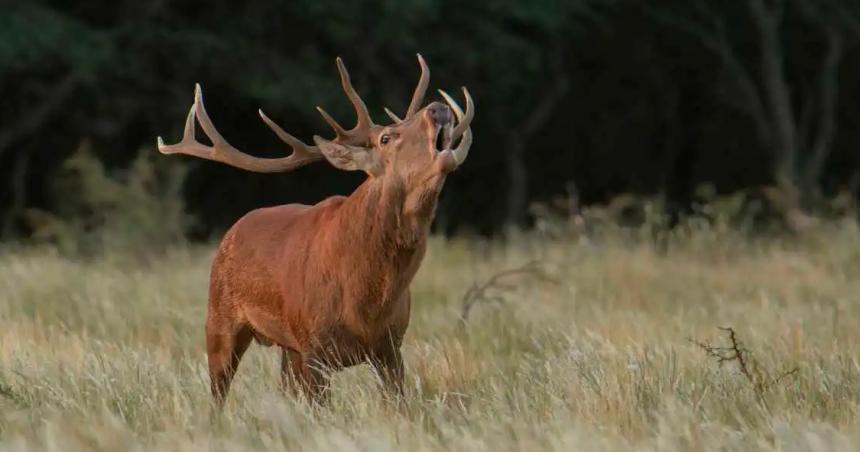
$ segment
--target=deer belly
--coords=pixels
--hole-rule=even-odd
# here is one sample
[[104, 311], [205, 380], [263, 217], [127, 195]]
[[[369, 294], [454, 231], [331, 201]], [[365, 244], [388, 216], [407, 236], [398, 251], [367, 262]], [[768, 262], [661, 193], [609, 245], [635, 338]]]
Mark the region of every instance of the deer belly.
[[347, 367], [363, 363], [372, 355], [377, 346], [377, 340], [369, 338], [364, 335], [351, 332], [347, 327], [330, 327], [323, 333], [318, 335], [314, 354], [332, 367]]
[[266, 346], [277, 345], [281, 347], [292, 349], [298, 349], [298, 342], [295, 337], [294, 333], [290, 327], [282, 321], [280, 316], [265, 309], [251, 308], [243, 308], [243, 313], [248, 325], [253, 332], [254, 338], [259, 344]]

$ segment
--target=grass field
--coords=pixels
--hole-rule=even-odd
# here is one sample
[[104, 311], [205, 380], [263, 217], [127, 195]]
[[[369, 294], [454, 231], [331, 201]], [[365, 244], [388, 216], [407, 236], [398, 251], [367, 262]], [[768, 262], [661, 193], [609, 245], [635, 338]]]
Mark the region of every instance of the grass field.
[[[246, 450], [549, 450], [860, 450], [860, 229], [852, 223], [822, 225], [801, 238], [751, 239], [730, 231], [707, 228], [677, 233], [658, 248], [633, 233], [610, 232], [593, 238], [549, 239], [530, 234], [502, 243], [433, 239], [426, 259], [413, 284], [413, 316], [404, 347], [407, 370], [407, 397], [402, 407], [385, 403], [369, 368], [359, 367], [336, 375], [330, 405], [320, 409], [278, 393], [278, 351], [253, 345], [242, 364], [223, 416], [211, 415], [203, 340], [210, 247], [178, 247], [161, 258], [140, 262], [125, 254], [73, 260], [44, 248], [0, 249], [0, 450]], [[460, 322], [464, 293], [474, 284], [536, 259], [549, 278], [520, 275], [504, 277], [473, 305], [466, 325]], [[693, 341], [725, 347], [729, 337], [717, 327], [733, 327], [746, 350], [747, 375], [735, 361], [720, 365]]]

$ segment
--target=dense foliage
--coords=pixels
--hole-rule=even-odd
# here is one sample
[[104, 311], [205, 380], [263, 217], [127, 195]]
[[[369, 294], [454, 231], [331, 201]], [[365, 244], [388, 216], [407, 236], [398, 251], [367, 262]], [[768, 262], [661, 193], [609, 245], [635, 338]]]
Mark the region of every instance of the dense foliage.
[[[155, 135], [178, 138], [195, 81], [206, 87], [209, 111], [221, 131], [237, 146], [260, 155], [277, 155], [286, 150], [255, 115], [258, 106], [301, 138], [330, 133], [313, 108], [320, 104], [344, 122], [353, 115], [337, 84], [334, 56], [342, 55], [378, 121], [384, 121], [383, 105], [402, 113], [418, 74], [414, 53], [425, 54], [433, 72], [432, 86], [453, 90], [467, 84], [477, 100], [476, 142], [466, 167], [450, 178], [441, 201], [438, 226], [449, 231], [468, 226], [487, 233], [503, 225], [528, 223], [528, 203], [575, 192], [585, 203], [605, 201], [624, 192], [666, 195], [674, 206], [688, 206], [698, 184], [711, 183], [722, 193], [767, 184], [798, 187], [803, 194], [831, 194], [860, 185], [860, 125], [856, 110], [860, 80], [860, 9], [853, 1], [817, 0], [672, 1], [568, 0], [455, 2], [450, 0], [386, 0], [371, 2], [269, 1], [32, 1], [4, 2], [0, 10], [0, 215], [6, 237], [30, 233], [29, 210], [63, 211], [70, 189], [55, 183], [67, 166], [62, 163], [82, 146], [92, 150], [108, 169], [127, 169], [141, 149], [153, 152]], [[194, 232], [201, 237], [222, 229], [253, 207], [293, 201], [314, 202], [329, 194], [349, 192], [362, 178], [320, 164], [285, 175], [256, 175], [211, 163], [163, 157], [189, 165], [183, 192], [186, 204], [200, 219]]]

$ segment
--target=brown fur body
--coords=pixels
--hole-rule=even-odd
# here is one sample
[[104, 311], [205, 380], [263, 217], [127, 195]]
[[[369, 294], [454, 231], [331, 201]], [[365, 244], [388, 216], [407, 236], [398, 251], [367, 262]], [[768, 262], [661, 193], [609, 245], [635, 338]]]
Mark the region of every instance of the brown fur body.
[[284, 349], [284, 384], [297, 383], [316, 395], [325, 387], [325, 375], [318, 369], [335, 370], [367, 361], [375, 365], [386, 384], [398, 385], [403, 372], [399, 348], [408, 325], [410, 308], [409, 285], [422, 260], [438, 191], [445, 176], [440, 175], [428, 186], [418, 188], [428, 193], [409, 193], [404, 182], [396, 176], [369, 178], [350, 197], [331, 197], [314, 206], [286, 205], [255, 210], [240, 219], [224, 237], [213, 263], [206, 333], [213, 392], [220, 397], [224, 395], [241, 356], [254, 337], [263, 345], [276, 345]]

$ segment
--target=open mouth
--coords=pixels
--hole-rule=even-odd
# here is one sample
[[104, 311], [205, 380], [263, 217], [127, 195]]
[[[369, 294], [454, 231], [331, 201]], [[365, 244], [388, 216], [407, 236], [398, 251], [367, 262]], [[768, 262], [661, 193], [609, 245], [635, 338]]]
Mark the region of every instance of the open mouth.
[[451, 142], [451, 136], [453, 128], [450, 123], [443, 126], [436, 126], [436, 130], [434, 143], [434, 147], [437, 152], [440, 152], [450, 148]]

